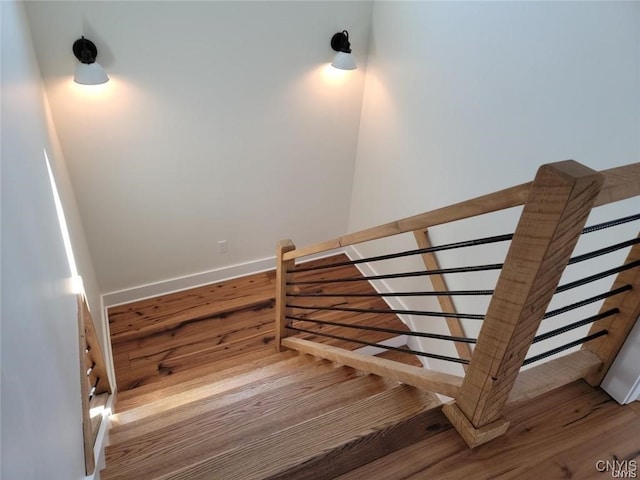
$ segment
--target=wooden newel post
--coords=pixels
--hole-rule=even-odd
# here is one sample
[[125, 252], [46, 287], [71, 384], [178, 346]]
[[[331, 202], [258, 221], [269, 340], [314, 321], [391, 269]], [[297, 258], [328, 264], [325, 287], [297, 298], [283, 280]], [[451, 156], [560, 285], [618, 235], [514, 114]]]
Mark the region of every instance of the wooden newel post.
[[295, 246], [291, 240], [282, 240], [278, 242], [276, 252], [276, 293], [275, 297], [276, 303], [276, 307], [275, 346], [277, 351], [281, 351], [283, 348], [281, 342], [287, 335], [286, 328], [290, 322], [286, 317], [287, 315], [286, 298], [288, 291], [287, 281], [288, 273], [295, 265], [295, 259], [285, 260], [284, 257], [285, 253], [295, 250]]
[[524, 359], [558, 284], [603, 182], [602, 175], [574, 161], [570, 160], [542, 166], [538, 171], [522, 213], [491, 301], [459, 395], [454, 403], [444, 406], [444, 412], [470, 447], [475, 447], [505, 433], [509, 423], [502, 417], [503, 408], [513, 387]]

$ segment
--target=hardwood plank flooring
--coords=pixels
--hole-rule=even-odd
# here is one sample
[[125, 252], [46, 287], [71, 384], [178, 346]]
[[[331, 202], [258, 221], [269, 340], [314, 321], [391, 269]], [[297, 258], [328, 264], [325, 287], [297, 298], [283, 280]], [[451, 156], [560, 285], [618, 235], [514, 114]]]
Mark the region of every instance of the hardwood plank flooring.
[[[129, 391], [149, 392], [228, 368], [267, 357], [273, 353], [275, 272], [271, 271], [110, 308], [108, 313], [118, 390], [118, 399], [126, 399]], [[296, 286], [295, 291], [336, 294], [341, 296], [312, 298], [298, 297], [291, 299], [292, 304], [388, 310], [387, 304], [379, 297], [346, 297], [341, 295], [352, 293], [376, 294], [367, 281]], [[358, 330], [297, 321], [299, 326], [314, 332], [301, 337], [351, 350], [361, 348], [361, 344], [320, 336], [318, 332], [376, 343], [391, 338], [396, 334]], [[407, 331], [407, 327], [394, 314], [366, 313], [296, 309], [295, 314], [305, 317], [359, 325], [368, 325]], [[356, 267], [348, 265], [311, 272], [295, 273], [294, 281], [328, 280], [361, 276]], [[345, 255], [337, 255], [305, 264], [304, 266], [326, 265], [347, 260]], [[416, 362], [410, 354], [403, 362]]]
[[[591, 387], [582, 380], [541, 396], [537, 399], [508, 408], [504, 416], [512, 423], [506, 435], [473, 450], [469, 449], [443, 416], [441, 424], [446, 426], [441, 433], [338, 477], [340, 480], [435, 479], [441, 480], [476, 479], [591, 479], [612, 478], [611, 472], [603, 473], [596, 470], [596, 462], [627, 459], [640, 462], [640, 415], [636, 405], [620, 406], [600, 389]], [[442, 415], [438, 410], [431, 415]]]

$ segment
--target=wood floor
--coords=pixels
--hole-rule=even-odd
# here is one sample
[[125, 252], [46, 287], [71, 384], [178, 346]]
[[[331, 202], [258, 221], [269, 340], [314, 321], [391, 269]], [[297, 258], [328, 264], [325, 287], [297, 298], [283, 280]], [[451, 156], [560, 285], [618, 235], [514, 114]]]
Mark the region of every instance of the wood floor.
[[[506, 436], [470, 451], [441, 412], [434, 395], [292, 351], [276, 353], [273, 344], [274, 273], [266, 273], [114, 308], [109, 313], [119, 392], [110, 432], [111, 445], [106, 449], [107, 469], [101, 473], [103, 480], [147, 479], [222, 480], [274, 478], [364, 480], [435, 479], [601, 479], [615, 477], [609, 472], [598, 472], [597, 461], [622, 462], [629, 467], [640, 462], [640, 405], [620, 406], [605, 393], [579, 381], [528, 402], [510, 406], [505, 415], [511, 424]], [[374, 320], [378, 325], [401, 329], [404, 325], [392, 315], [377, 315]], [[326, 299], [327, 305], [363, 305], [362, 300], [341, 297]], [[419, 363], [414, 356], [389, 351], [384, 356], [411, 363]], [[336, 276], [352, 276], [358, 272], [351, 267], [333, 271]], [[338, 312], [316, 311], [317, 318], [342, 318]], [[366, 308], [385, 308], [382, 300], [369, 298]], [[360, 346], [328, 338], [329, 343], [354, 349]], [[328, 284], [318, 291], [330, 292], [337, 287]], [[370, 292], [366, 282], [357, 282], [360, 288]], [[335, 327], [324, 327], [323, 331], [336, 332]], [[372, 341], [383, 339], [375, 334]]]
[[[439, 480], [484, 479], [571, 479], [640, 478], [640, 403], [636, 402], [632, 405], [620, 406], [601, 390], [593, 388], [581, 380], [523, 404], [510, 407], [505, 416], [511, 423], [506, 435], [473, 450], [468, 449], [439, 410], [431, 412], [432, 420], [438, 415], [440, 428], [438, 434], [338, 477], [340, 480], [435, 479]], [[621, 461], [627, 466], [639, 465], [634, 476], [615, 476], [610, 472], [599, 472], [597, 466], [598, 461], [610, 462]]]

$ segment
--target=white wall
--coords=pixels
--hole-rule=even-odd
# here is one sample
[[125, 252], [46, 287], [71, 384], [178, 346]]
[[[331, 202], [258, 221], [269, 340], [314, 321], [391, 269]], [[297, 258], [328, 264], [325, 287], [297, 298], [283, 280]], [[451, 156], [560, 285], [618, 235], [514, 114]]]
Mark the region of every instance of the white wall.
[[1, 63], [2, 94], [1, 99], [1, 279], [0, 283], [1, 313], [1, 476], [7, 479], [41, 479], [64, 480], [84, 478], [84, 466], [79, 374], [77, 312], [75, 295], [71, 289], [70, 268], [63, 243], [45, 159], [45, 150], [50, 160], [65, 209], [79, 272], [84, 278], [90, 296], [96, 302], [92, 310], [99, 313], [99, 293], [86, 247], [62, 157], [56, 142], [55, 130], [49, 120], [44, 93], [22, 2], [0, 2], [2, 46]]
[[[344, 233], [346, 229], [358, 132], [372, 2], [27, 2], [36, 51], [77, 198], [101, 289], [110, 292], [273, 256], [276, 240], [289, 237], [302, 245]], [[98, 44], [98, 60], [112, 79], [101, 88], [83, 89], [70, 81], [75, 62], [70, 46], [82, 33]], [[327, 69], [333, 53], [329, 45], [332, 34], [348, 28], [360, 69], [340, 75]], [[217, 240], [228, 240], [228, 254], [217, 254]]]
[[[640, 73], [639, 3], [621, 2], [375, 2], [349, 226], [352, 231], [435, 208], [531, 180], [540, 164], [572, 158], [598, 170], [639, 160]], [[491, 216], [486, 222], [468, 221], [453, 228], [433, 228], [434, 244], [513, 231], [518, 211]], [[458, 251], [454, 254], [438, 255], [445, 267], [500, 261], [506, 250], [487, 246], [481, 253]], [[493, 288], [494, 274], [447, 278], [451, 288]], [[362, 255], [413, 247], [413, 239], [407, 237], [358, 248]], [[603, 241], [632, 238], [637, 234], [637, 225], [601, 233]], [[598, 213], [598, 219], [637, 211], [637, 199]], [[483, 301], [457, 298], [458, 311], [483, 314]], [[399, 268], [394, 264], [382, 262], [372, 265], [381, 273]], [[408, 307], [438, 307], [430, 300], [418, 305], [407, 300]], [[477, 333], [472, 321], [464, 322], [470, 333]], [[442, 345], [442, 353], [454, 354], [451, 346]], [[575, 268], [566, 278], [579, 275], [583, 268]], [[572, 301], [572, 294], [561, 300], [558, 306]], [[606, 290], [611, 279], [607, 280], [596, 289]], [[406, 267], [420, 269], [418, 260]]]

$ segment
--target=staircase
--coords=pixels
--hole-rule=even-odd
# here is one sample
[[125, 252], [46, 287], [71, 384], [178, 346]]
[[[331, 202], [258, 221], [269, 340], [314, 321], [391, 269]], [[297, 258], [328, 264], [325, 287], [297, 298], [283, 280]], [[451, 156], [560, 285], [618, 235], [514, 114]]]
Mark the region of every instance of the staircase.
[[107, 468], [101, 473], [101, 479], [235, 479], [268, 478], [331, 478], [424, 438], [429, 428], [416, 428], [416, 423], [428, 419], [428, 412], [439, 405], [438, 400], [431, 394], [375, 376], [363, 374], [353, 369], [292, 352], [285, 352], [265, 358], [259, 365], [252, 362], [139, 396], [135, 401], [123, 401], [113, 417], [106, 457]]
[[[464, 445], [459, 437], [450, 437], [451, 424], [474, 453], [460, 453], [483, 470], [460, 476], [452, 463], [445, 478], [492, 478], [484, 463], [506, 449], [520, 449], [521, 455], [505, 456], [495, 475], [522, 470], [504, 478], [522, 478], [535, 464], [525, 465], [521, 458], [534, 443], [555, 444], [545, 457], [550, 465], [571, 439], [595, 441], [589, 455], [589, 466], [610, 455], [600, 445], [596, 427], [581, 428], [582, 421], [606, 402], [595, 389], [584, 390], [584, 382], [598, 386], [640, 313], [640, 237], [571, 256], [580, 236], [640, 220], [640, 213], [583, 228], [592, 208], [640, 196], [640, 163], [597, 172], [571, 161], [541, 166], [533, 182], [300, 249], [288, 240], [278, 243], [277, 270], [256, 279], [242, 279], [243, 285], [221, 284], [108, 310], [118, 385], [117, 413], [113, 417], [103, 479], [146, 479], [359, 478], [367, 470], [367, 478], [387, 478], [397, 458], [404, 458], [403, 465], [415, 466], [418, 479], [428, 470], [438, 472], [433, 461]], [[448, 291], [443, 277], [431, 282], [443, 291], [397, 291], [394, 296], [492, 295], [486, 313], [456, 312], [454, 303], [440, 302], [443, 311], [389, 308], [370, 281], [461, 273], [501, 269], [494, 290]], [[428, 228], [521, 205], [525, 205], [514, 233], [430, 247]], [[311, 255], [404, 233], [414, 233], [419, 249], [351, 260], [331, 258], [300, 267], [296, 260]], [[439, 268], [434, 252], [498, 242], [511, 242], [503, 263]], [[565, 283], [560, 282], [565, 267], [627, 248], [625, 260], [618, 266]], [[354, 264], [383, 261], [422, 254], [426, 270], [362, 276]], [[615, 275], [611, 289], [547, 311], [555, 294]], [[407, 330], [397, 315], [445, 318], [452, 335]], [[413, 337], [475, 344], [475, 348], [456, 348], [459, 358], [416, 349]], [[386, 339], [411, 337], [404, 358], [394, 349], [379, 359], [352, 351], [362, 345], [382, 347]], [[534, 355], [527, 355], [531, 345], [590, 325], [588, 335]], [[464, 377], [415, 366], [414, 354], [465, 365]], [[600, 313], [554, 325], [554, 330], [538, 333], [542, 321], [591, 304]], [[511, 427], [530, 404], [541, 409], [531, 417], [551, 430]], [[478, 338], [466, 337], [459, 319], [483, 320]], [[633, 460], [636, 436], [609, 440]], [[637, 422], [636, 414], [612, 407], [611, 411], [622, 426]], [[584, 391], [585, 414], [574, 401], [558, 400], [564, 395], [571, 398]], [[441, 408], [433, 391], [456, 399]], [[443, 438], [449, 446], [412, 452], [421, 444], [441, 447]], [[545, 419], [549, 412], [565, 411], [550, 423]], [[554, 357], [527, 370], [520, 367]], [[556, 355], [579, 345], [584, 347], [561, 356]], [[567, 423], [565, 416], [579, 415]]]
[[[290, 350], [277, 353], [273, 345], [273, 271], [115, 308], [109, 311], [118, 386], [116, 413], [112, 416], [106, 458], [106, 469], [101, 472], [101, 479], [210, 479], [295, 478], [332, 478], [432, 435], [442, 422], [438, 407], [440, 402], [433, 394], [387, 379]], [[389, 350], [379, 356], [420, 367], [417, 357]], [[383, 314], [376, 323], [399, 329], [407, 329], [397, 317]], [[383, 341], [393, 336], [374, 331], [371, 341]], [[338, 339], [327, 339], [331, 346], [346, 344]], [[335, 256], [313, 264], [341, 260]], [[338, 335], [341, 329], [328, 329]], [[372, 289], [366, 282], [361, 288]], [[376, 299], [377, 307], [385, 305]]]

